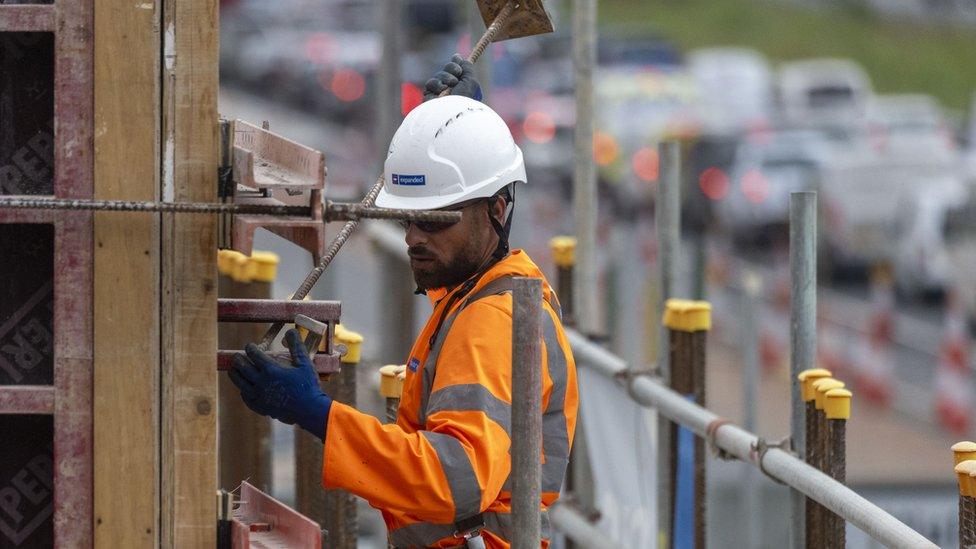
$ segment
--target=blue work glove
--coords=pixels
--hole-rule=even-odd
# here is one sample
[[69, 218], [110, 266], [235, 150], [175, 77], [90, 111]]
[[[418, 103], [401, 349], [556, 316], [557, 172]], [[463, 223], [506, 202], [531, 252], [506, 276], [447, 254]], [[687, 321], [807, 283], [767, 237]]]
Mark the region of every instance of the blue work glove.
[[283, 366], [253, 344], [245, 345], [245, 354], [237, 354], [233, 360], [233, 366], [229, 373], [230, 378], [240, 391], [244, 402], [254, 412], [274, 418], [286, 424], [296, 424], [324, 441], [326, 427], [332, 399], [321, 390], [312, 362], [297, 331], [293, 329], [287, 332], [284, 339], [290, 350], [293, 366]]
[[425, 101], [438, 97], [445, 90], [450, 89], [450, 95], [460, 95], [481, 101], [483, 97], [481, 86], [474, 76], [474, 65], [458, 54], [454, 54], [450, 62], [445, 65], [443, 69], [426, 82], [424, 96]]

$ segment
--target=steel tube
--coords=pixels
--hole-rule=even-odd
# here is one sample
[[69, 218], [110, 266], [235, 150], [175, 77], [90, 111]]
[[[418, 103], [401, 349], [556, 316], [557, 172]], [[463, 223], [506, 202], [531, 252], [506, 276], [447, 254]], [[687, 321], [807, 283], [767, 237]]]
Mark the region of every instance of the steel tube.
[[[791, 410], [790, 421], [793, 449], [800, 455], [805, 455], [805, 405], [802, 399], [798, 376], [801, 371], [814, 368], [816, 364], [816, 242], [817, 220], [817, 192], [793, 192], [790, 197], [790, 257], [791, 279], [791, 352], [790, 368], [791, 390]], [[794, 548], [805, 547], [805, 503], [803, 497], [794, 490], [791, 494], [791, 540]]]
[[[659, 319], [667, 299], [675, 296], [674, 285], [677, 276], [678, 253], [680, 242], [680, 146], [676, 141], [666, 141], [659, 144], [660, 173], [655, 218], [658, 242], [658, 260], [660, 271], [659, 277], [660, 283], [656, 309]], [[673, 504], [671, 498], [672, 474], [675, 470], [669, 454], [661, 452], [658, 461], [658, 528], [667, 540], [672, 540]], [[663, 324], [658, 331], [656, 356], [659, 375], [665, 383], [670, 384], [671, 376], [670, 357], [666, 347], [668, 338]], [[665, 419], [658, 417], [658, 448], [671, 448], [672, 430]]]
[[[756, 436], [735, 425], [725, 424], [715, 429], [715, 441], [717, 446], [741, 460], [762, 468], [768, 475], [789, 485], [817, 501], [855, 525], [873, 538], [891, 547], [937, 547], [928, 540], [855, 492], [821, 472], [811, 467], [784, 450], [772, 447], [760, 457], [754, 449], [758, 441]], [[647, 377], [636, 377], [631, 384], [631, 393], [638, 402], [656, 408], [660, 413], [692, 430], [700, 437], [704, 437], [709, 424], [721, 418], [715, 414], [687, 400]]]
[[596, 0], [575, 0], [573, 12], [573, 40], [572, 47], [576, 95], [576, 122], [574, 136], [573, 210], [577, 241], [577, 261], [575, 287], [573, 291], [575, 302], [573, 306], [577, 324], [583, 333], [593, 335], [600, 331], [599, 316], [600, 305], [598, 293], [599, 285], [596, 254], [597, 238], [597, 203], [596, 172], [593, 159], [594, 107], [593, 72], [596, 61]]
[[537, 549], [541, 543], [541, 471], [540, 454], [542, 442], [542, 409], [541, 405], [542, 391], [541, 345], [542, 331], [542, 286], [539, 278], [514, 277], [513, 282], [512, 368], [512, 471], [513, 486], [512, 493], [512, 507], [514, 530], [512, 549]]
[[621, 547], [607, 539], [607, 535], [594, 526], [579, 512], [574, 509], [570, 504], [562, 503], [557, 501], [548, 510], [549, 519], [553, 528], [565, 534], [569, 539], [580, 547], [599, 549], [613, 549]]

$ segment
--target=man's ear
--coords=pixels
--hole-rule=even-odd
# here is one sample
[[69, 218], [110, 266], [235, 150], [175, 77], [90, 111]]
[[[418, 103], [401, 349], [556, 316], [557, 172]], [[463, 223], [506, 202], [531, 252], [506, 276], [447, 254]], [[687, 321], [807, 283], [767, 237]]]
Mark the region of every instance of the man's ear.
[[497, 220], [500, 224], [504, 224], [505, 214], [507, 202], [502, 196], [497, 196], [489, 202], [489, 214]]

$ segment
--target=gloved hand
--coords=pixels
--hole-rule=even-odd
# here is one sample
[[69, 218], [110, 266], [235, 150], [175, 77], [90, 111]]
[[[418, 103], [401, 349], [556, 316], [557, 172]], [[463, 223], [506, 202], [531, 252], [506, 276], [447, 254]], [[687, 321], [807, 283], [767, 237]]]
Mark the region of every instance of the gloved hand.
[[443, 69], [426, 82], [424, 96], [425, 101], [438, 97], [444, 90], [451, 89], [450, 94], [468, 97], [479, 101], [483, 99], [481, 86], [474, 76], [474, 65], [458, 54], [454, 54], [450, 62], [445, 65]]
[[320, 389], [317, 375], [299, 334], [293, 329], [286, 332], [285, 341], [289, 348], [294, 367], [281, 365], [254, 344], [245, 345], [245, 354], [239, 354], [234, 357], [229, 377], [241, 392], [245, 404], [256, 413], [272, 417], [287, 424], [296, 424], [324, 441], [326, 427], [332, 399]]

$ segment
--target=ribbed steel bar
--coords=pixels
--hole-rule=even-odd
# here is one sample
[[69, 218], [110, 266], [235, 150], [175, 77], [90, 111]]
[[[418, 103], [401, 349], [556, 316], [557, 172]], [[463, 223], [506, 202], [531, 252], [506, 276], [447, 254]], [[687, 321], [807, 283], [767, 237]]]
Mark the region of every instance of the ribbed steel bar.
[[[359, 220], [348, 221], [336, 235], [330, 244], [329, 248], [320, 260], [317, 266], [308, 273], [300, 286], [292, 295], [292, 300], [303, 300], [309, 293], [323, 273], [328, 267], [354, 230], [358, 227]], [[371, 207], [384, 184], [385, 179], [382, 173], [359, 204], [364, 207]], [[284, 322], [277, 322], [272, 324], [259, 345], [260, 349], [267, 350], [284, 326]]]
[[[835, 480], [841, 483], [846, 483], [846, 419], [827, 419], [828, 437], [830, 441], [830, 451], [827, 457], [827, 467], [825, 471]], [[835, 514], [831, 513], [825, 516], [824, 533], [825, 537], [828, 541], [828, 546], [837, 549], [842, 549], [846, 547], [846, 524], [843, 518]]]
[[[35, 209], [154, 212], [212, 214], [243, 214], [306, 217], [311, 216], [311, 207], [277, 204], [192, 203], [138, 201], [71, 199], [49, 199], [2, 197], [0, 201], [0, 208], [19, 209]], [[409, 210], [368, 207], [361, 204], [332, 202], [328, 201], [324, 210], [325, 221], [348, 221], [364, 219], [391, 219], [440, 223], [453, 223], [460, 220], [460, 212]]]
[[476, 44], [467, 59], [473, 63], [478, 60], [500, 30], [504, 28], [515, 9], [516, 5], [515, 1], [510, 0], [499, 13]]

